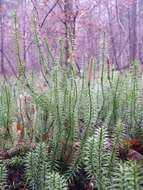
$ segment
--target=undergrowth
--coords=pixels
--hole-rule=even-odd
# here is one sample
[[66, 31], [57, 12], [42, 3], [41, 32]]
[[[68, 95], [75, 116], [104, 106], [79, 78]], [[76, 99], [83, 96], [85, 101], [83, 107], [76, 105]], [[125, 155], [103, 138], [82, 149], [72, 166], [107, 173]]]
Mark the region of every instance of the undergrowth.
[[[138, 63], [133, 63], [129, 71], [125, 73], [109, 70], [106, 66], [105, 56], [103, 51], [103, 58], [100, 69], [96, 71], [92, 68], [95, 66], [91, 59], [81, 75], [76, 72], [75, 65], [72, 64], [67, 67], [61, 64], [62, 56], [62, 51], [55, 60], [52, 56], [53, 66], [49, 68], [41, 44], [43, 42], [48, 51], [48, 55], [51, 59], [52, 54], [49, 47], [47, 38], [42, 41], [38, 32], [36, 21], [33, 21], [34, 40], [37, 50], [41, 67], [41, 77], [36, 73], [27, 73], [23, 66], [24, 62], [21, 58], [19, 48], [19, 34], [16, 15], [14, 15], [15, 33], [18, 67], [19, 80], [13, 80], [14, 84], [10, 83], [3, 83], [0, 87], [0, 145], [2, 150], [6, 150], [12, 147], [16, 147], [20, 144], [34, 144], [33, 150], [30, 149], [27, 154], [19, 158], [19, 155], [11, 159], [11, 164], [15, 166], [21, 163], [24, 165], [26, 171], [24, 177], [28, 188], [34, 190], [62, 190], [67, 189], [73, 183], [76, 176], [80, 169], [84, 169], [88, 180], [93, 186], [99, 190], [110, 190], [114, 189], [127, 190], [136, 190], [143, 189], [142, 183], [143, 179], [142, 171], [142, 163], [135, 161], [129, 161], [128, 157], [122, 160], [120, 156], [122, 145], [125, 139], [137, 139], [143, 142], [143, 122], [142, 118], [143, 112], [143, 98], [140, 69]], [[6, 164], [0, 161], [0, 189], [4, 188], [7, 176]]]

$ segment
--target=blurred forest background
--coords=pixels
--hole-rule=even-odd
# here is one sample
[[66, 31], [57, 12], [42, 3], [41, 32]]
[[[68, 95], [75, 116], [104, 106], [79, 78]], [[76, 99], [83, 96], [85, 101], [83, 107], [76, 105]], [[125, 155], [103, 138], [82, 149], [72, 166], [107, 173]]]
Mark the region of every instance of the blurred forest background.
[[[71, 59], [76, 63], [78, 69], [82, 68], [86, 60], [92, 57], [99, 66], [101, 62], [103, 34], [105, 34], [106, 48], [106, 60], [110, 65], [114, 65], [116, 69], [122, 69], [127, 68], [132, 61], [137, 60], [143, 65], [143, 54], [142, 50], [143, 46], [143, 0], [0, 0], [0, 73], [8, 73], [15, 74], [17, 67], [17, 49], [20, 49], [20, 62], [24, 63], [24, 64], [28, 70], [39, 70], [40, 66], [37, 48], [34, 42], [34, 30], [33, 21], [36, 20], [36, 27], [40, 35], [40, 45], [45, 53], [45, 56], [47, 50], [44, 46], [45, 39], [48, 41], [49, 47], [54, 55], [58, 56], [59, 48], [63, 47], [63, 51], [64, 59], [62, 64], [68, 65]], [[19, 38], [20, 42], [20, 47], [16, 47], [15, 42], [16, 38]], [[52, 64], [51, 58], [47, 57], [49, 68]], [[20, 35], [14, 35], [17, 28]], [[14, 20], [14, 15], [16, 13], [17, 17]]]

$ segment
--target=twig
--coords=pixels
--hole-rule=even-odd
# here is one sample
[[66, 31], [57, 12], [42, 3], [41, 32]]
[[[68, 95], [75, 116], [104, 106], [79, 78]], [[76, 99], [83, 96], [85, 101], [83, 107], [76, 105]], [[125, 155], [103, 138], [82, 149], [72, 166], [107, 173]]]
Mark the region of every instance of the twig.
[[40, 26], [42, 28], [48, 16], [53, 10], [56, 6], [58, 4], [59, 0], [57, 0], [48, 12], [44, 18]]

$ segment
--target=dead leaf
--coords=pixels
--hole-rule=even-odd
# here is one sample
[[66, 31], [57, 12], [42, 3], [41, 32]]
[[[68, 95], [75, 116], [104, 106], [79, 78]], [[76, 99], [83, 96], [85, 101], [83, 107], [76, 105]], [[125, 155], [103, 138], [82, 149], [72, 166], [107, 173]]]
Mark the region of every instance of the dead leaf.
[[128, 159], [131, 160], [137, 160], [138, 161], [143, 160], [143, 155], [136, 151], [132, 149], [129, 149], [128, 155]]

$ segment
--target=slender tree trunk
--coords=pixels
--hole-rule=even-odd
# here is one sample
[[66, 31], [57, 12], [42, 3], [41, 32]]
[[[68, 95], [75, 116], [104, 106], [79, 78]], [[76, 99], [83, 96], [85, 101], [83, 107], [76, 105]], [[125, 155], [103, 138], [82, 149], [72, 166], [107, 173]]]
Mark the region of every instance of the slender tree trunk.
[[137, 0], [134, 0], [128, 13], [129, 19], [129, 58], [130, 62], [134, 61], [137, 57]]
[[[0, 37], [1, 35], [0, 40], [0, 48], [3, 53], [4, 50], [4, 30], [3, 23], [4, 25], [3, 21], [4, 15], [3, 17], [2, 8], [2, 4], [0, 0], [0, 6], [1, 10], [0, 15]], [[1, 68], [1, 72], [4, 74], [5, 74], [4, 63], [4, 57], [2, 53], [1, 54], [1, 65], [0, 63]]]
[[142, 51], [143, 47], [143, 41], [142, 26], [142, 15], [143, 5], [143, 1], [141, 0], [139, 0], [138, 3], [138, 24], [139, 22], [138, 31], [138, 52], [139, 60], [141, 63], [143, 67], [143, 55]]
[[108, 17], [109, 23], [109, 35], [112, 51], [112, 55], [111, 58], [112, 56], [112, 61], [111, 61], [113, 65], [114, 63], [116, 67], [119, 71], [120, 67], [117, 59], [117, 51], [116, 46], [115, 39], [113, 31], [113, 27], [112, 23], [111, 12], [109, 7], [109, 3], [107, 6]]
[[69, 63], [75, 61], [74, 58], [75, 60], [75, 36], [76, 20], [73, 9], [73, 0], [64, 0], [64, 13], [65, 17], [64, 21], [65, 29], [65, 48], [64, 46], [65, 52], [65, 61], [64, 59], [65, 65], [71, 64]]

